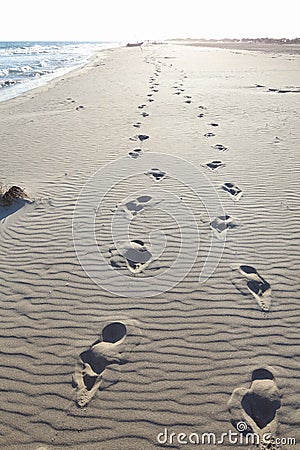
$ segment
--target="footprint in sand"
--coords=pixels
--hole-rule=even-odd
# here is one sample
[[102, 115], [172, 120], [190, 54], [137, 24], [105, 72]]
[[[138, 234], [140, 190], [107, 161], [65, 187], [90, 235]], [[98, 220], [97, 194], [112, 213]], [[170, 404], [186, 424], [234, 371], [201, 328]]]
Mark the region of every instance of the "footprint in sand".
[[210, 224], [210, 228], [214, 231], [216, 236], [219, 238], [223, 239], [226, 234], [227, 230], [235, 228], [239, 225], [237, 221], [232, 217], [226, 214], [225, 215], [217, 216]]
[[81, 353], [78, 361], [75, 367], [75, 372], [73, 376], [73, 387], [76, 388], [76, 402], [78, 406], [83, 407], [87, 405], [94, 396], [101, 385], [103, 380], [103, 374], [108, 366], [114, 364], [123, 364], [128, 361], [122, 355], [124, 348], [124, 342], [127, 332], [126, 326], [120, 322], [113, 322], [102, 329], [101, 338], [94, 343], [89, 349]]
[[[249, 388], [241, 387], [235, 389], [232, 394], [228, 403], [228, 407], [231, 417], [231, 422], [239, 432], [246, 434], [253, 432], [257, 434], [261, 437], [267, 434], [271, 436], [275, 436], [278, 424], [277, 417], [277, 412], [281, 405], [281, 397], [276, 382], [273, 375], [269, 370], [261, 368], [253, 371], [251, 383]], [[260, 450], [277, 448], [274, 443], [265, 443], [261, 442]]]
[[128, 154], [131, 158], [136, 159], [139, 157], [141, 157], [143, 152], [142, 149], [138, 148], [137, 149], [133, 149], [135, 150], [129, 152]]
[[144, 117], [150, 116], [149, 115], [149, 113], [145, 112], [143, 112], [140, 114]]
[[79, 111], [84, 109], [85, 107], [82, 105], [80, 105], [76, 107], [76, 110]]
[[224, 163], [220, 160], [213, 160], [213, 161], [206, 163], [205, 166], [206, 167], [211, 170], [214, 171], [222, 167], [225, 167], [225, 163]]
[[146, 107], [146, 104], [143, 104], [138, 106], [139, 109], [144, 109], [142, 108]]
[[220, 126], [219, 125], [219, 124], [215, 122], [212, 122], [208, 124], [211, 126], [216, 127]]
[[151, 178], [156, 181], [160, 181], [161, 179], [165, 177], [166, 174], [167, 173], [162, 171], [157, 168], [153, 168], [144, 174], [151, 177], [149, 178]]
[[139, 213], [146, 209], [147, 208], [152, 208], [156, 206], [156, 205], [160, 203], [160, 201], [153, 201], [151, 196], [147, 195], [142, 195], [125, 203], [120, 205], [120, 209], [125, 213], [125, 217], [129, 220], [130, 220]]
[[213, 137], [216, 135], [214, 133], [210, 132], [206, 133], [205, 132], [204, 137], [210, 138], [208, 137]]
[[133, 136], [135, 137], [128, 138], [133, 141], [138, 141], [142, 142], [150, 138], [149, 137], [148, 135], [140, 134], [138, 135]]
[[205, 116], [204, 113], [201, 113], [196, 116], [199, 118], [203, 118]]
[[243, 194], [242, 190], [232, 183], [227, 182], [222, 185], [222, 189], [229, 193], [233, 200], [237, 201], [241, 198]]
[[184, 91], [183, 87], [183, 83], [178, 82], [172, 87], [175, 89], [179, 90], [183, 89]]
[[262, 310], [265, 311], [269, 311], [271, 303], [271, 286], [263, 277], [259, 275], [257, 271], [254, 267], [246, 265], [241, 265], [239, 268], [240, 273], [247, 278], [248, 278], [247, 287], [249, 291], [253, 296]]
[[140, 128], [141, 124], [141, 122], [135, 122], [137, 123], [133, 124], [133, 127]]
[[118, 248], [114, 247], [109, 249], [111, 266], [117, 269], [122, 269], [126, 268], [133, 274], [138, 274], [145, 270], [152, 261], [153, 257], [151, 253], [146, 246], [142, 240], [134, 239], [136, 240], [124, 241], [118, 243]]
[[215, 145], [211, 147], [215, 149], [216, 149], [216, 150], [224, 152], [229, 150], [228, 147], [225, 146], [221, 144], [215, 144]]

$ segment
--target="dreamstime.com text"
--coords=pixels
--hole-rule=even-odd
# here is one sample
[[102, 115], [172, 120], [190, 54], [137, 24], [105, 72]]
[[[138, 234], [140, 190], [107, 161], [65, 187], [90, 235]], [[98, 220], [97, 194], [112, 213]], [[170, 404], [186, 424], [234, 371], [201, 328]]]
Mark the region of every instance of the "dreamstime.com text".
[[178, 433], [173, 432], [166, 427], [162, 432], [157, 435], [157, 442], [161, 445], [169, 446], [178, 444], [183, 445], [191, 444], [198, 445], [222, 445], [227, 444], [250, 445], [273, 444], [283, 446], [292, 446], [296, 445], [296, 439], [293, 437], [276, 437], [269, 433], [265, 433], [260, 436], [256, 433], [235, 432], [230, 430], [220, 434], [216, 434], [212, 432], [196, 433], [197, 432], [187, 433], [182, 432]]

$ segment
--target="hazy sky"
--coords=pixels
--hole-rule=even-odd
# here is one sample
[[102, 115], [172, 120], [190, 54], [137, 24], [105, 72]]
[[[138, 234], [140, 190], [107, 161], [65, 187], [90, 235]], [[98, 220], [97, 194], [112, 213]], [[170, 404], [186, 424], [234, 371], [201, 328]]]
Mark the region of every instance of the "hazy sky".
[[146, 39], [160, 39], [182, 37], [200, 38], [249, 37], [299, 37], [300, 33], [299, 18], [299, 0], [286, 0], [282, 1], [272, 0], [156, 0], [62, 0], [7, 0], [2, 2], [0, 10], [0, 40], [107, 40], [122, 41]]

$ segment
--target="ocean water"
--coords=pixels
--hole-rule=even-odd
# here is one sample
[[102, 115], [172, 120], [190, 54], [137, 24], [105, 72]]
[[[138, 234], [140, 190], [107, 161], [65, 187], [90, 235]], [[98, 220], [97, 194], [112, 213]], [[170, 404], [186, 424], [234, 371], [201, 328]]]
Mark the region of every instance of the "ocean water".
[[97, 51], [118, 46], [118, 44], [113, 42], [0, 42], [0, 102], [17, 96], [29, 90], [46, 83], [50, 80], [67, 72], [85, 64], [90, 57]]

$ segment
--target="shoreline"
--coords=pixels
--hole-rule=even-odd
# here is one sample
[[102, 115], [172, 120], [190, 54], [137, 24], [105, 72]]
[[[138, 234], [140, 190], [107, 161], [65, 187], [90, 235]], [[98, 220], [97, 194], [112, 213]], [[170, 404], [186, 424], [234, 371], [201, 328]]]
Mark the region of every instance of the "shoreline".
[[52, 80], [56, 80], [61, 78], [65, 76], [70, 72], [74, 71], [79, 70], [92, 62], [95, 57], [103, 52], [116, 48], [123, 47], [119, 45], [108, 47], [104, 47], [98, 50], [94, 50], [92, 54], [88, 58], [88, 59], [79, 64], [69, 67], [64, 67], [56, 70], [50, 74], [44, 75], [39, 78], [32, 80], [29, 79], [21, 83], [15, 85], [11, 87], [7, 87], [1, 88], [0, 93], [0, 103], [19, 97], [28, 92], [39, 88], [50, 83]]

